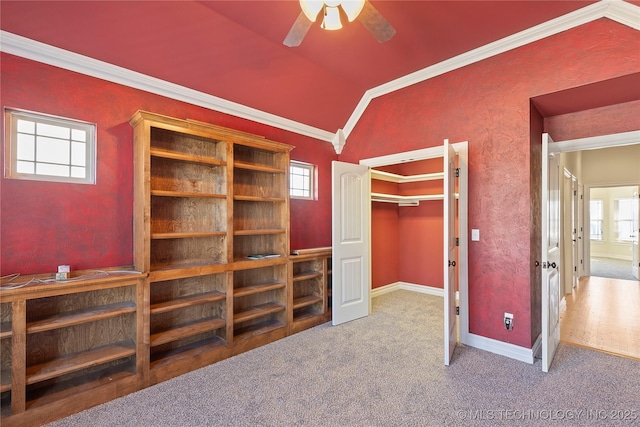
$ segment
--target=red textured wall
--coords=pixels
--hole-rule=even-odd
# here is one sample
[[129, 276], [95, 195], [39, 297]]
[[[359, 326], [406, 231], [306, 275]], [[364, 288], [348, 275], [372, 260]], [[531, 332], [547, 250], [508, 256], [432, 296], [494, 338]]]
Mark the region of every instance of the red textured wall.
[[[536, 193], [531, 189], [530, 98], [640, 71], [640, 36], [638, 31], [606, 19], [601, 19], [576, 28], [434, 78], [373, 100], [348, 139], [339, 160], [357, 163], [361, 159], [439, 145], [447, 137], [451, 142], [469, 141], [469, 229], [480, 228], [480, 242], [469, 242], [469, 308], [471, 333], [530, 348], [537, 337], [530, 321], [541, 316], [531, 297], [531, 215], [532, 199]], [[503, 330], [502, 321], [504, 312], [514, 313], [516, 328], [512, 331]]]
[[11, 107], [68, 117], [98, 123], [97, 185], [75, 185], [2, 179], [0, 184], [1, 246], [0, 268], [3, 275], [19, 272], [23, 274], [53, 272], [59, 264], [70, 264], [72, 269], [88, 269], [132, 265], [133, 158], [132, 153], [133, 133], [128, 121], [136, 110], [141, 109], [179, 118], [191, 118], [253, 133], [296, 146], [291, 154], [291, 158], [318, 164], [319, 201], [292, 201], [291, 206], [292, 227], [291, 232], [292, 248], [331, 246], [330, 175], [330, 162], [337, 158], [331, 144], [210, 110], [2, 53], [1, 100], [2, 107]]

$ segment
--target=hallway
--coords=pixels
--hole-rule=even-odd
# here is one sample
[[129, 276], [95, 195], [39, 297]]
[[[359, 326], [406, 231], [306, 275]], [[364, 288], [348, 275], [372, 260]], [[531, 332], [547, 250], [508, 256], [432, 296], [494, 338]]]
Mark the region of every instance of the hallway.
[[620, 280], [593, 276], [580, 278], [579, 282], [572, 294], [566, 295], [566, 308], [560, 315], [561, 329], [561, 342], [593, 349], [640, 360], [640, 296], [640, 281], [630, 280]]

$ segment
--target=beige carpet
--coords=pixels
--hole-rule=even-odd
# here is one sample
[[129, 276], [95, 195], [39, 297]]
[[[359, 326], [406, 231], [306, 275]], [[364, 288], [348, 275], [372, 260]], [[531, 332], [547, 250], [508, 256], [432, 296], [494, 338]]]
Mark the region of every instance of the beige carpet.
[[127, 426], [384, 426], [533, 426], [638, 425], [640, 414], [640, 362], [561, 344], [549, 374], [542, 373], [539, 361], [531, 365], [472, 348], [457, 347], [451, 367], [443, 367], [443, 298], [397, 290], [373, 299], [373, 315], [336, 327], [323, 325], [52, 423], [50, 427]]

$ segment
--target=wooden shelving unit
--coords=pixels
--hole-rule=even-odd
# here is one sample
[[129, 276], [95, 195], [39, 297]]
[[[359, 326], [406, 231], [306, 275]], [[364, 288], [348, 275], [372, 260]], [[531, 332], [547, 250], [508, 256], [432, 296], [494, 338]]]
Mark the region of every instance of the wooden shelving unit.
[[89, 272], [76, 274], [71, 281], [39, 283], [23, 288], [3, 289], [1, 309], [2, 329], [2, 377], [1, 383], [3, 425], [38, 425], [111, 399], [109, 393], [104, 393], [103, 386], [118, 387], [128, 392], [136, 390], [142, 379], [146, 356], [140, 335], [143, 316], [139, 308], [142, 303], [143, 286], [146, 275], [136, 272], [113, 271], [98, 275]]
[[78, 271], [70, 281], [29, 284], [21, 288], [0, 290], [0, 389], [2, 426], [40, 425], [149, 386], [281, 338], [330, 319], [330, 248], [302, 251], [301, 255], [290, 256], [288, 175], [291, 146], [212, 125], [139, 111], [130, 120], [134, 133], [134, 266], [126, 271], [112, 271], [83, 278]]
[[[135, 176], [134, 261], [136, 269], [149, 272], [148, 282], [150, 303], [148, 324], [150, 361], [148, 385], [197, 368], [280, 337], [286, 332], [287, 259], [289, 249], [289, 208], [288, 185], [289, 153], [293, 147], [249, 134], [190, 120], [181, 120], [139, 110], [130, 121], [134, 129]], [[248, 255], [269, 255], [274, 257], [252, 261]]]
[[329, 297], [330, 284], [330, 270], [331, 248], [319, 248], [313, 249], [294, 251], [294, 255], [289, 257], [292, 287], [290, 296], [291, 316], [290, 323], [292, 332], [297, 332], [330, 320], [331, 304]]

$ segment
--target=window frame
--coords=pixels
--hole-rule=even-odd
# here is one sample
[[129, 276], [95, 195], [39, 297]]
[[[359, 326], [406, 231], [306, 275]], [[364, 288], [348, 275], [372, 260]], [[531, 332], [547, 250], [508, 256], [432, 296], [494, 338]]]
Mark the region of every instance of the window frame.
[[[620, 243], [630, 243], [634, 240], [630, 236], [633, 232], [634, 211], [633, 210], [635, 201], [633, 197], [614, 198], [614, 217], [613, 221], [614, 235], [614, 241]], [[630, 205], [630, 217], [621, 217], [621, 211], [620, 202], [629, 203]], [[623, 232], [620, 227], [621, 223], [628, 223], [628, 230]], [[622, 233], [626, 234], [621, 236]]]
[[[604, 240], [604, 232], [603, 228], [604, 222], [604, 199], [592, 199], [591, 198], [589, 208], [590, 232], [590, 241], [603, 242]], [[593, 226], [595, 222], [599, 222], [599, 227], [600, 233], [599, 238], [594, 238], [591, 232]], [[600, 218], [594, 219], [593, 215], [592, 206], [593, 203], [597, 203], [600, 208]]]
[[[96, 184], [97, 124], [75, 119], [20, 109], [4, 107], [5, 123], [5, 171], [4, 176], [8, 179], [14, 179], [38, 181], [83, 184]], [[85, 178], [34, 173], [18, 172], [17, 144], [18, 140], [17, 120], [22, 119], [39, 123], [67, 128], [86, 132], [85, 147]], [[70, 167], [74, 166], [70, 157], [69, 163], [65, 165]], [[45, 163], [34, 158], [34, 164]]]
[[[294, 160], [290, 160], [289, 171], [289, 195], [291, 199], [308, 200], [316, 200], [316, 166], [312, 164], [300, 161]], [[295, 167], [306, 170], [309, 176], [309, 185], [308, 189], [304, 188], [299, 189], [297, 188], [293, 188], [293, 181], [292, 176], [301, 174], [294, 174], [292, 170]], [[306, 196], [296, 195], [292, 194], [294, 190], [308, 191], [309, 194]]]

